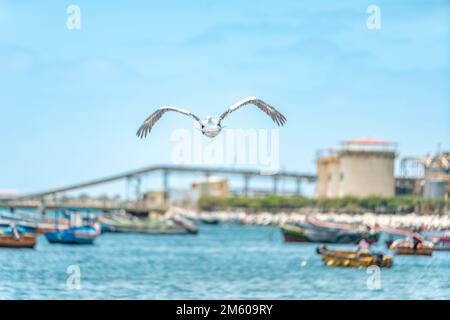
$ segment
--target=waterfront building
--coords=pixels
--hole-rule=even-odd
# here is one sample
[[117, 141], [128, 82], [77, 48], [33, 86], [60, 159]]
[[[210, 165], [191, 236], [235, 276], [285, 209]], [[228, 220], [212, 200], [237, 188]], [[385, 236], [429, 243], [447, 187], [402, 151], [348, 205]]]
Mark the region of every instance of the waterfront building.
[[338, 148], [323, 150], [318, 154], [317, 161], [317, 177], [316, 196], [320, 198], [336, 198], [348, 196], [362, 197], [375, 196], [391, 197], [395, 195], [394, 161], [396, 156], [395, 143], [368, 137], [368, 138], [349, 140], [342, 142]]
[[209, 177], [203, 179], [197, 180], [192, 182], [191, 188], [194, 200], [203, 195], [208, 195], [216, 197], [229, 197], [229, 189], [228, 180], [223, 178], [215, 177]]

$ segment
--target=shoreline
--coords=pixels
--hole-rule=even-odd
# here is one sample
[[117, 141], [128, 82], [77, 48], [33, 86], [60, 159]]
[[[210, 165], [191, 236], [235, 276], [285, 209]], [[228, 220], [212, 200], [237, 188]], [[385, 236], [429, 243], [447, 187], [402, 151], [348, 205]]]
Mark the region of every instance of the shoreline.
[[329, 212], [302, 212], [298, 211], [290, 212], [282, 211], [275, 213], [264, 211], [257, 213], [250, 213], [243, 210], [237, 210], [231, 211], [227, 210], [219, 211], [203, 211], [176, 207], [169, 210], [171, 212], [183, 215], [191, 219], [216, 219], [223, 223], [237, 223], [245, 225], [278, 226], [288, 223], [297, 223], [304, 222], [307, 216], [313, 216], [320, 220], [339, 223], [354, 224], [361, 224], [373, 227], [377, 225], [384, 227], [406, 229], [424, 227], [431, 230], [450, 230], [450, 214], [419, 214], [415, 213], [399, 214], [382, 214], [371, 212], [367, 212], [360, 214], [356, 214]]

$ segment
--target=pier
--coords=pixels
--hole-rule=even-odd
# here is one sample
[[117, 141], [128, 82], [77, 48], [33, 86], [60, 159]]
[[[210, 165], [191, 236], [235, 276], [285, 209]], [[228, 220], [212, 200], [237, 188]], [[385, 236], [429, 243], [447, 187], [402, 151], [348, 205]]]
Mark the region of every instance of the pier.
[[[170, 176], [184, 174], [194, 174], [207, 178], [214, 175], [229, 176], [241, 176], [244, 181], [242, 190], [233, 190], [233, 193], [240, 193], [244, 195], [248, 195], [250, 191], [256, 191], [250, 187], [252, 178], [271, 180], [271, 187], [264, 189], [258, 189], [259, 193], [281, 194], [279, 185], [282, 180], [290, 180], [295, 182], [295, 188], [289, 193], [300, 195], [303, 183], [312, 183], [316, 181], [316, 176], [313, 174], [308, 174], [284, 171], [271, 175], [262, 175], [259, 170], [208, 167], [200, 166], [185, 166], [157, 165], [96, 179], [47, 190], [20, 195], [9, 199], [0, 200], [0, 206], [15, 208], [70, 208], [83, 209], [110, 210], [123, 209], [131, 211], [135, 211], [166, 210], [168, 203], [168, 196], [172, 189], [170, 182]], [[65, 193], [84, 189], [90, 187], [116, 182], [121, 180], [127, 182], [127, 190], [130, 183], [135, 186], [136, 199], [132, 200], [127, 199], [123, 200], [105, 199], [75, 199], [62, 197]], [[153, 174], [159, 174], [162, 180], [162, 189], [164, 196], [164, 201], [162, 205], [156, 206], [152, 203], [142, 199], [141, 183], [142, 179]]]
[[[237, 176], [242, 178], [243, 188], [230, 190], [231, 194], [248, 196], [251, 192], [261, 194], [279, 194], [302, 195], [302, 184], [307, 183], [315, 183], [317, 178], [315, 174], [281, 171], [273, 175], [263, 175], [257, 170], [207, 167], [199, 166], [179, 166], [161, 165], [159, 166], [150, 166], [135, 170], [100, 178], [51, 189], [17, 196], [0, 200], [0, 206], [15, 208], [46, 208], [50, 209], [63, 208], [99, 210], [107, 211], [123, 209], [129, 211], [143, 212], [148, 211], [165, 211], [168, 207], [168, 196], [173, 189], [170, 183], [170, 177], [174, 175], [187, 174], [194, 174], [203, 177], [209, 177], [217, 175], [224, 176]], [[78, 191], [91, 187], [121, 181], [126, 181], [128, 190], [130, 185], [135, 185], [135, 199], [103, 199], [81, 198], [68, 198], [64, 196], [67, 192]], [[141, 183], [144, 178], [153, 174], [160, 175], [162, 182], [162, 192], [165, 196], [162, 204], [156, 205], [142, 197]], [[396, 177], [396, 185], [398, 189], [408, 187], [417, 183], [416, 179]], [[251, 181], [256, 178], [270, 180], [267, 189], [251, 187]], [[296, 186], [291, 190], [281, 190], [280, 183], [284, 180], [290, 180]]]

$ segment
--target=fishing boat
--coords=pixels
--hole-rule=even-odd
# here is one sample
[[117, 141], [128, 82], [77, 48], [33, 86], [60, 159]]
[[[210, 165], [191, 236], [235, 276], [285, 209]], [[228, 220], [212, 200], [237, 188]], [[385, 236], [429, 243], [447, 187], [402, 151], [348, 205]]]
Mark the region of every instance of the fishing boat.
[[413, 239], [399, 239], [394, 241], [390, 247], [397, 255], [416, 255], [431, 256], [433, 251], [433, 244], [429, 242], [423, 240], [415, 245]]
[[321, 255], [321, 258], [326, 266], [350, 267], [357, 268], [362, 267], [366, 268], [373, 265], [384, 268], [388, 268], [392, 267], [393, 263], [393, 259], [391, 256], [387, 256], [380, 254], [360, 253], [351, 251], [339, 250], [332, 250], [323, 245], [318, 247], [316, 251]]
[[199, 220], [201, 223], [211, 225], [218, 225], [220, 223], [220, 219], [213, 217], [200, 217]]
[[36, 233], [27, 232], [24, 228], [12, 225], [6, 227], [0, 227], [0, 247], [13, 248], [33, 248], [36, 243]]
[[375, 232], [367, 228], [362, 229], [351, 225], [322, 221], [309, 217], [305, 222], [293, 225], [291, 224], [283, 225], [281, 229], [286, 242], [290, 242], [294, 241], [299, 242], [334, 243], [347, 244], [356, 244], [364, 238], [368, 243], [373, 243], [378, 241], [380, 232]]
[[350, 244], [352, 243], [356, 244], [364, 238], [370, 244], [377, 242], [379, 238], [380, 232], [373, 230], [366, 226], [356, 226], [348, 224], [338, 223], [318, 220], [313, 217], [307, 217], [306, 222], [302, 224], [304, 230], [305, 236], [312, 240], [313, 242]]
[[423, 237], [417, 232], [415, 232], [411, 230], [403, 229], [397, 229], [385, 227], [380, 227], [380, 230], [386, 235], [385, 238], [385, 243], [387, 248], [390, 248], [393, 242], [397, 240], [403, 240], [408, 237]]
[[63, 230], [46, 232], [43, 234], [50, 243], [75, 244], [92, 244], [99, 234], [99, 231], [95, 227], [91, 226], [82, 226], [78, 227], [74, 227]]
[[103, 216], [98, 219], [102, 226], [102, 229], [122, 233], [137, 233], [153, 235], [181, 235], [196, 234], [198, 230], [196, 225], [190, 221], [179, 216], [168, 219], [160, 218], [137, 218], [129, 215], [109, 214]]

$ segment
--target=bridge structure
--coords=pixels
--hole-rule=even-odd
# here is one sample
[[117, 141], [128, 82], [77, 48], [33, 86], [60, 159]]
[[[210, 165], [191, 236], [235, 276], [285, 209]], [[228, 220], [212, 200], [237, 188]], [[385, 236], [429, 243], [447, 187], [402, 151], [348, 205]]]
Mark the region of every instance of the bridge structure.
[[[226, 168], [219, 168], [199, 166], [156, 165], [105, 177], [38, 192], [20, 195], [10, 199], [5, 199], [0, 201], [0, 206], [9, 207], [20, 207], [37, 208], [41, 207], [50, 208], [73, 208], [107, 210], [124, 209], [132, 211], [164, 210], [168, 203], [168, 195], [170, 194], [171, 188], [169, 181], [171, 175], [190, 174], [199, 174], [206, 178], [213, 176], [237, 176], [243, 178], [243, 184], [242, 195], [248, 195], [252, 189], [250, 181], [254, 178], [261, 178], [271, 180], [271, 189], [267, 190], [267, 193], [276, 194], [280, 193], [279, 183], [283, 180], [289, 180], [295, 183], [296, 189], [292, 193], [300, 195], [303, 183], [308, 183], [315, 182], [316, 176], [312, 174], [306, 174], [294, 172], [282, 171], [268, 175], [262, 174], [259, 170]], [[160, 174], [162, 178], [164, 201], [163, 205], [157, 207], [141, 199], [131, 200], [106, 199], [100, 200], [85, 198], [87, 199], [75, 199], [60, 197], [68, 192], [78, 191], [87, 188], [125, 180], [127, 184], [134, 183], [136, 187], [136, 194], [140, 194], [141, 182], [143, 178], [152, 174]]]

